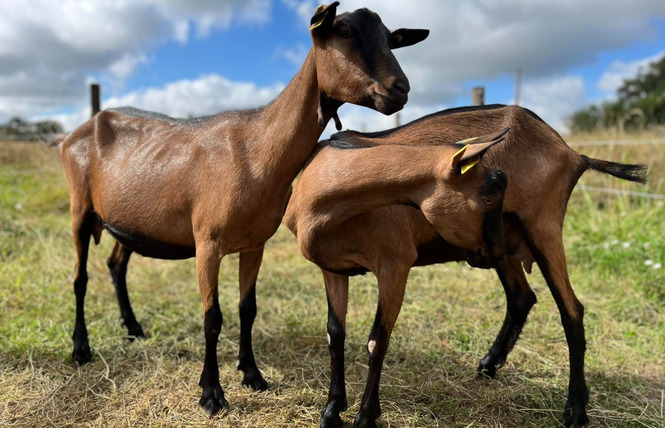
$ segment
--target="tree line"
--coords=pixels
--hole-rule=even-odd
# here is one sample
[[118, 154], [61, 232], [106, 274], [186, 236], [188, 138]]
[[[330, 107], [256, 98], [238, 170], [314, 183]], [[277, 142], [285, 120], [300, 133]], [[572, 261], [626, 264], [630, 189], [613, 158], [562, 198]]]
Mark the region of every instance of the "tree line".
[[626, 79], [618, 89], [616, 101], [608, 101], [578, 110], [570, 118], [570, 128], [573, 133], [579, 133], [608, 130], [632, 132], [655, 128], [659, 126], [665, 126], [665, 55], [659, 60], [651, 63], [640, 70], [635, 78]]
[[26, 137], [35, 137], [63, 132], [63, 127], [59, 122], [51, 120], [46, 120], [31, 122], [18, 117], [13, 117], [4, 124], [0, 125], [0, 137], [4, 136], [17, 138]]

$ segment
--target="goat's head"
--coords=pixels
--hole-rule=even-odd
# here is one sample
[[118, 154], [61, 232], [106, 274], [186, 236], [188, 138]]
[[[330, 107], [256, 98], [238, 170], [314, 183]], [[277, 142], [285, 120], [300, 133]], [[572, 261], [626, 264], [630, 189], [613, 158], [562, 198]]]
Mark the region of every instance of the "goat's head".
[[503, 141], [508, 129], [500, 132], [476, 138], [471, 141], [464, 141], [469, 143], [449, 158], [442, 161], [438, 175], [437, 191], [422, 207], [424, 213], [430, 222], [445, 239], [453, 244], [466, 249], [480, 251], [483, 257], [494, 258], [502, 256], [505, 252], [505, 245], [502, 219], [503, 201], [508, 181], [506, 174], [496, 166], [487, 167], [487, 162], [476, 165], [491, 146]]
[[335, 12], [338, 1], [328, 6], [320, 6], [312, 18], [310, 27], [316, 64], [318, 84], [322, 95], [322, 110], [329, 108], [333, 111], [323, 112], [325, 118], [335, 117], [336, 108], [343, 103], [347, 102], [368, 107], [386, 114], [391, 114], [401, 109], [407, 101], [410, 87], [407, 79], [391, 50], [420, 42], [428, 36], [429, 30], [419, 30], [401, 29], [391, 32], [386, 28], [377, 14], [367, 9], [359, 9], [350, 13], [346, 12], [336, 17]]

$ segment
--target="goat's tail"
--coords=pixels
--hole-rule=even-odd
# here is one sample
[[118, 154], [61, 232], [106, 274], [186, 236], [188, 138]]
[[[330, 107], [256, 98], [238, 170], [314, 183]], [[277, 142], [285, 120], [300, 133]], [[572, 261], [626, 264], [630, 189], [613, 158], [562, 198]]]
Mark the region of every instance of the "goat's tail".
[[582, 155], [582, 157], [588, 169], [590, 169], [611, 175], [618, 178], [630, 181], [642, 183], [642, 184], [646, 183], [647, 170], [647, 166], [635, 164], [624, 164], [592, 158]]

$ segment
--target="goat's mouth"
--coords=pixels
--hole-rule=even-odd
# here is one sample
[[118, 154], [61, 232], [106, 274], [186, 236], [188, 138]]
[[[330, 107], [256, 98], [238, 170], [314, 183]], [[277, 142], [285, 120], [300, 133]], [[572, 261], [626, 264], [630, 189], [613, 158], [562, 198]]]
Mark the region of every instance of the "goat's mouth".
[[384, 114], [389, 115], [402, 109], [408, 100], [408, 96], [409, 88], [408, 84], [390, 84], [390, 87], [377, 82], [370, 88], [369, 97], [371, 98], [374, 109]]
[[387, 95], [374, 91], [371, 98], [372, 98], [375, 109], [380, 112], [386, 115], [392, 114], [402, 109], [408, 101], [408, 95], [405, 93], [397, 93], [393, 91], [387, 94]]

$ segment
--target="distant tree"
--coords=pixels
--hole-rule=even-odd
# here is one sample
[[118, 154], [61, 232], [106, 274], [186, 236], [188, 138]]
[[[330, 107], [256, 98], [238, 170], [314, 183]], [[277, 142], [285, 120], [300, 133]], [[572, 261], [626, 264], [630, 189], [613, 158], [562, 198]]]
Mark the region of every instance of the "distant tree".
[[665, 56], [657, 61], [649, 64], [645, 69], [639, 69], [637, 78], [631, 79], [626, 79], [617, 91], [619, 99], [629, 102], [652, 97], [652, 96], [662, 94], [665, 90]]
[[4, 125], [2, 127], [6, 134], [13, 135], [17, 135], [26, 134], [31, 132], [31, 123], [19, 117], [13, 117]]
[[9, 121], [2, 125], [0, 125], [0, 135], [23, 136], [35, 136], [47, 134], [54, 134], [63, 132], [62, 126], [58, 121], [48, 120], [34, 122], [30, 122], [19, 117], [12, 117]]
[[597, 128], [602, 118], [602, 111], [598, 106], [593, 105], [588, 108], [576, 111], [571, 117], [569, 123], [572, 132], [579, 133], [592, 132]]
[[39, 121], [35, 123], [35, 129], [38, 134], [55, 134], [63, 132], [63, 127], [59, 122], [50, 120], [43, 121]]
[[600, 107], [595, 105], [576, 111], [569, 119], [571, 131], [576, 132], [587, 132], [599, 129], [617, 129], [623, 131], [639, 131], [649, 127], [665, 124], [665, 56], [660, 59], [639, 70], [635, 78], [626, 79], [618, 89], [616, 101], [603, 103]]

